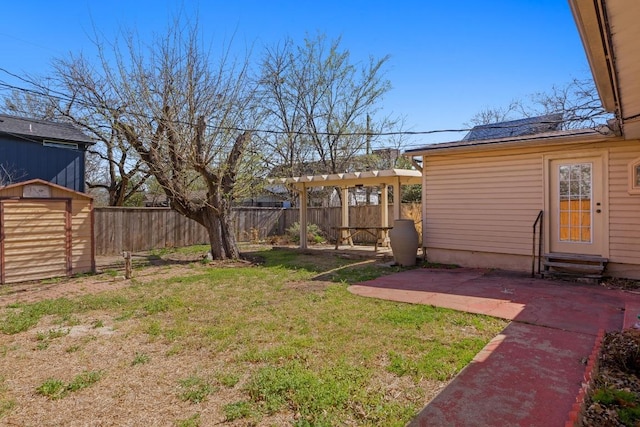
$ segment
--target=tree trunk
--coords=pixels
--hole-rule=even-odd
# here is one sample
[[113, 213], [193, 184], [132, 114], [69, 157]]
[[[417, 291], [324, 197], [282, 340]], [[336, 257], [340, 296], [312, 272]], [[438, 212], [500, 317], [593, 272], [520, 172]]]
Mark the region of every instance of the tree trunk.
[[204, 209], [202, 217], [202, 224], [208, 231], [211, 249], [212, 258], [217, 260], [234, 259], [238, 259], [240, 254], [230, 220], [227, 212], [223, 209], [218, 212], [208, 207]]

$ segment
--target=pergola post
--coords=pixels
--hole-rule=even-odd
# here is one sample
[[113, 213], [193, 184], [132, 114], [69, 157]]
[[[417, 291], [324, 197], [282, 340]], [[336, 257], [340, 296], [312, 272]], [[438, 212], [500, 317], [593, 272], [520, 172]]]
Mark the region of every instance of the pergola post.
[[380, 193], [381, 201], [381, 227], [389, 227], [389, 222], [388, 193], [388, 185], [383, 183], [381, 187], [381, 195]]
[[300, 249], [307, 249], [308, 244], [307, 239], [307, 221], [308, 223], [307, 214], [307, 209], [308, 199], [307, 188], [303, 182], [300, 193], [300, 205], [299, 210], [300, 218]]
[[[341, 201], [342, 199], [341, 208], [341, 227], [349, 227], [349, 194], [348, 187], [341, 187]], [[339, 237], [340, 239], [340, 243], [344, 243], [349, 237], [349, 231], [346, 229], [342, 229]]]
[[[389, 216], [388, 195], [389, 193], [387, 184], [383, 183], [381, 187], [380, 198], [381, 196], [381, 201], [379, 201], [381, 208], [381, 220], [380, 227], [389, 227]], [[387, 247], [389, 244], [389, 235], [387, 230], [382, 230], [379, 235], [379, 245]]]
[[401, 191], [400, 178], [395, 178], [393, 185], [393, 194], [394, 198], [393, 205], [393, 212], [394, 220], [402, 218], [401, 207]]

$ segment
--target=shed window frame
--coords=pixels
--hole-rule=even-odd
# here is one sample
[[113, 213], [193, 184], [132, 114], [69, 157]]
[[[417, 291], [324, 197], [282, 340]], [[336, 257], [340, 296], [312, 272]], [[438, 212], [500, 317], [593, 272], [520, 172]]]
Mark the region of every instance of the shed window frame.
[[65, 149], [78, 150], [80, 146], [76, 143], [62, 141], [44, 140], [43, 142], [43, 146], [48, 147], [60, 148]]
[[632, 161], [628, 165], [628, 193], [632, 195], [640, 195], [640, 156]]

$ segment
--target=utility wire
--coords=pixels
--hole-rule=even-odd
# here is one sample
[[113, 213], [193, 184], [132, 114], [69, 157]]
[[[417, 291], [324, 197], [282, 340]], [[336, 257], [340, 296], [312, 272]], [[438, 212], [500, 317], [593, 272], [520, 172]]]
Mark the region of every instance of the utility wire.
[[[264, 134], [279, 135], [309, 136], [313, 135], [326, 136], [341, 136], [345, 137], [354, 136], [411, 136], [428, 135], [444, 133], [455, 133], [468, 132], [474, 129], [466, 127], [455, 129], [437, 129], [418, 131], [400, 131], [378, 132], [362, 131], [364, 132], [327, 132], [319, 131], [315, 132], [303, 131], [291, 131], [257, 128], [248, 128], [229, 126], [223, 126], [207, 124], [208, 128], [219, 131], [230, 131], [260, 133]], [[68, 95], [58, 91], [43, 87], [36, 83], [23, 78], [0, 67], [0, 71], [18, 79], [28, 84], [41, 88], [42, 90], [38, 90], [26, 88], [10, 84], [0, 80], [0, 89], [16, 91], [50, 99], [55, 99], [60, 101], [75, 102], [87, 108], [115, 110], [114, 108], [80, 100], [76, 98], [72, 99]], [[500, 129], [519, 128], [523, 124], [517, 124], [509, 125], [502, 123], [491, 124], [479, 125], [484, 129]], [[133, 113], [129, 112], [128, 114], [147, 120], [153, 121], [158, 118], [140, 113]], [[542, 121], [535, 124], [557, 124], [573, 122], [576, 120], [564, 120]], [[194, 126], [196, 124], [178, 120], [171, 120], [169, 122], [177, 125]]]

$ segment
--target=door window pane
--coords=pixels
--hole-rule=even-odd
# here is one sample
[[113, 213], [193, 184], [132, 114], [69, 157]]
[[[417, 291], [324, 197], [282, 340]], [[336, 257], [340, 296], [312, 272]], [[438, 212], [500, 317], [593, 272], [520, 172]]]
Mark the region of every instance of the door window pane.
[[590, 243], [592, 240], [591, 217], [592, 163], [580, 163], [578, 164], [568, 164], [559, 166], [559, 220], [559, 240], [565, 242], [579, 242]]

